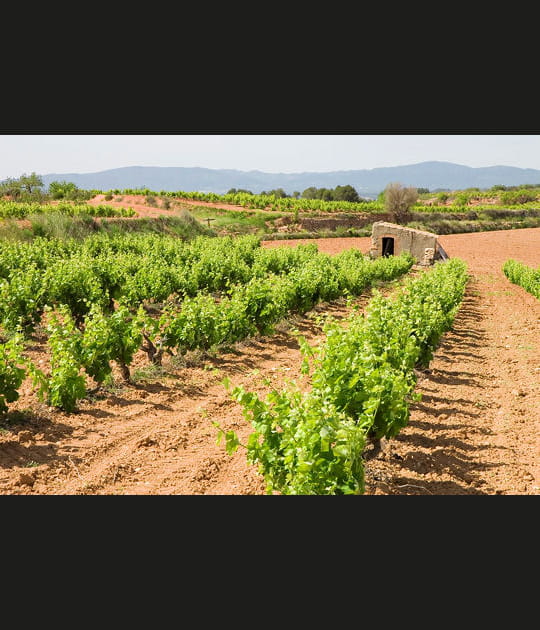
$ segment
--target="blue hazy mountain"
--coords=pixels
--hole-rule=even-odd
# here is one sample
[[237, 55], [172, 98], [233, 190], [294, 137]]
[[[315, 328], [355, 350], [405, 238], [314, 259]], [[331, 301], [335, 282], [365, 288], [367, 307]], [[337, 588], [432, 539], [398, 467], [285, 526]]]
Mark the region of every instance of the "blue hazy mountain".
[[471, 167], [443, 161], [429, 161], [415, 164], [357, 170], [345, 170], [326, 172], [270, 173], [257, 170], [245, 171], [227, 169], [211, 169], [196, 167], [147, 167], [139, 166], [125, 167], [89, 173], [62, 173], [42, 174], [44, 185], [48, 186], [52, 180], [74, 182], [79, 188], [104, 190], [136, 188], [147, 188], [154, 191], [196, 191], [223, 194], [232, 188], [249, 190], [255, 193], [281, 188], [291, 195], [294, 191], [303, 192], [307, 187], [334, 188], [339, 185], [352, 185], [362, 197], [376, 197], [389, 183], [398, 182], [403, 185], [426, 188], [430, 190], [457, 190], [476, 187], [482, 189], [490, 188], [494, 185], [514, 186], [524, 184], [540, 184], [540, 170], [507, 166]]

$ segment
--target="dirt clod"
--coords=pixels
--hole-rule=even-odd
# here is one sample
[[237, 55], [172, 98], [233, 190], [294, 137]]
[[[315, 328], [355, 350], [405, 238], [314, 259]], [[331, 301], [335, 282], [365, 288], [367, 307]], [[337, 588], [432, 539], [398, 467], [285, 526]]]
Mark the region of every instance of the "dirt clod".
[[21, 431], [17, 434], [17, 438], [20, 443], [31, 442], [34, 438], [32, 431], [24, 430], [22, 431]]
[[35, 478], [32, 473], [23, 472], [19, 474], [17, 481], [18, 486], [19, 485], [26, 486], [33, 486], [35, 482]]

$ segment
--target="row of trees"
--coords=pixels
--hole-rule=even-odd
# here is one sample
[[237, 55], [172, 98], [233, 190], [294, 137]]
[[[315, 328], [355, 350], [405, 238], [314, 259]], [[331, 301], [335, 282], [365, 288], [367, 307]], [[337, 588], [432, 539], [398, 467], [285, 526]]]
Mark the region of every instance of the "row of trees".
[[[409, 220], [411, 207], [417, 202], [420, 191], [424, 192], [428, 189], [418, 189], [414, 187], [406, 187], [398, 183], [391, 183], [386, 188], [379, 196], [385, 207], [386, 212], [390, 213], [394, 221], [399, 224], [405, 223]], [[359, 203], [366, 200], [362, 199], [354, 188], [348, 184], [344, 186], [338, 186], [334, 189], [319, 188], [313, 187], [307, 188], [300, 196], [305, 199], [320, 199], [324, 201], [349, 201]], [[282, 188], [274, 190], [260, 193], [263, 195], [273, 195], [280, 198], [289, 197]], [[246, 190], [233, 188], [228, 191], [228, 194], [242, 193], [254, 194]], [[291, 196], [298, 198], [301, 194], [296, 192]]]
[[79, 189], [74, 183], [63, 181], [54, 181], [50, 183], [47, 194], [43, 189], [44, 185], [41, 176], [33, 172], [30, 174], [24, 174], [18, 178], [8, 178], [0, 183], [0, 197], [8, 197], [15, 201], [25, 202], [55, 200], [63, 199], [79, 201], [88, 200], [93, 196], [93, 192]]
[[302, 194], [302, 197], [308, 199], [320, 199], [324, 201], [347, 201], [355, 203], [360, 203], [367, 200], [360, 197], [355, 189], [349, 185], [339, 186], [333, 189], [310, 187], [305, 190]]
[[[338, 185], [335, 189], [310, 187], [301, 192], [295, 191], [290, 195], [286, 193], [284, 189], [280, 188], [267, 191], [262, 191], [260, 195], [273, 196], [277, 198], [290, 198], [317, 199], [325, 201], [347, 201], [355, 203], [360, 203], [367, 200], [361, 198], [355, 188], [350, 185]], [[253, 195], [254, 193], [248, 190], [232, 188], [226, 194], [231, 194], [244, 193]]]

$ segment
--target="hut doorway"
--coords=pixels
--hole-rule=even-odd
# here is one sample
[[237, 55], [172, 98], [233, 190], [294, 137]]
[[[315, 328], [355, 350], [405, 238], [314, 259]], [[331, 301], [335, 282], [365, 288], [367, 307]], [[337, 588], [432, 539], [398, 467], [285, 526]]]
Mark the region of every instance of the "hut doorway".
[[382, 240], [382, 256], [393, 256], [394, 254], [394, 247], [395, 243], [393, 237], [383, 237]]

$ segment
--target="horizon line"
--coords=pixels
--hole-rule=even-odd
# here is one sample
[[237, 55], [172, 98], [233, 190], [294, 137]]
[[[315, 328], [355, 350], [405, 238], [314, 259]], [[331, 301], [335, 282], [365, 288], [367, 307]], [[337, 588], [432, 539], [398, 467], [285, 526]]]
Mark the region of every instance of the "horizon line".
[[514, 168], [520, 170], [529, 170], [540, 171], [540, 169], [529, 167], [521, 167], [504, 164], [500, 164], [481, 166], [471, 166], [445, 160], [425, 160], [420, 162], [398, 164], [391, 166], [380, 166], [369, 168], [361, 168], [339, 169], [320, 171], [312, 171], [314, 170], [289, 172], [279, 171], [266, 171], [258, 169], [254, 169], [246, 170], [238, 168], [213, 167], [197, 166], [171, 166], [139, 165], [121, 166], [102, 169], [97, 171], [71, 172], [59, 173], [61, 172], [37, 173], [42, 176], [59, 175], [89, 175], [102, 173], [108, 171], [136, 168], [175, 169], [179, 168], [184, 169], [195, 169], [219, 171], [235, 171], [243, 173], [260, 173], [272, 175], [298, 175], [315, 173], [318, 174], [327, 174], [340, 172], [371, 171], [379, 169], [392, 168], [396, 168], [433, 163], [442, 164], [449, 164], [472, 169], [495, 168]]

